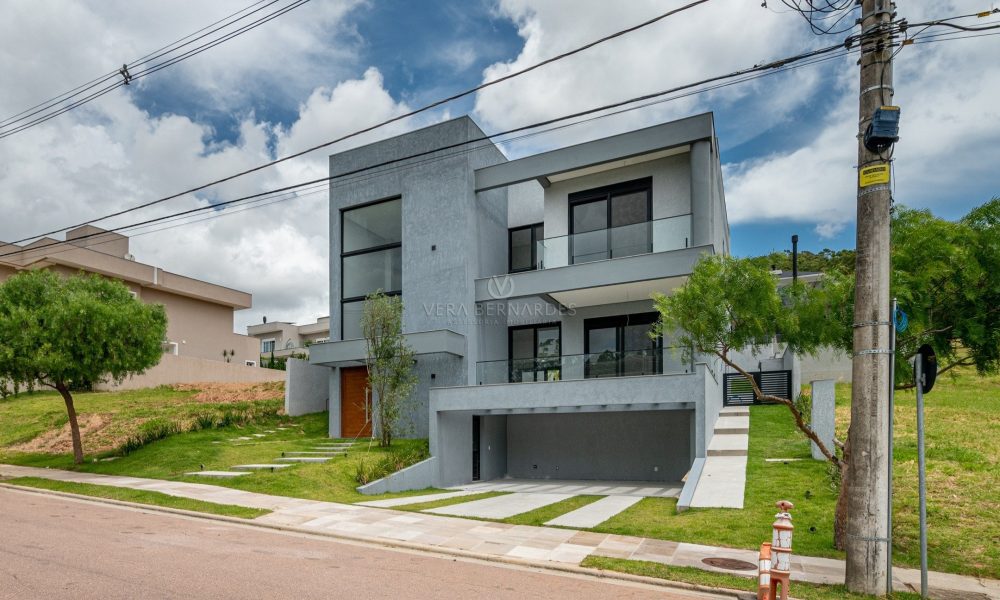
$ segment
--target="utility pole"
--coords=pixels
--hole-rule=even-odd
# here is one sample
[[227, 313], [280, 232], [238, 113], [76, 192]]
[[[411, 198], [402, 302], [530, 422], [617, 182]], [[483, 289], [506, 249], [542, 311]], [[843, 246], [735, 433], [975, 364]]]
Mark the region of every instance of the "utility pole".
[[890, 29], [895, 5], [889, 0], [862, 0], [860, 78], [858, 164], [856, 289], [854, 318], [851, 423], [849, 434], [847, 524], [845, 541], [847, 553], [846, 585], [851, 592], [880, 595], [887, 591], [888, 519], [888, 487], [889, 377], [892, 357], [890, 346], [890, 222], [891, 194], [888, 158], [868, 150], [863, 142], [864, 133], [876, 109], [892, 103], [892, 53]]

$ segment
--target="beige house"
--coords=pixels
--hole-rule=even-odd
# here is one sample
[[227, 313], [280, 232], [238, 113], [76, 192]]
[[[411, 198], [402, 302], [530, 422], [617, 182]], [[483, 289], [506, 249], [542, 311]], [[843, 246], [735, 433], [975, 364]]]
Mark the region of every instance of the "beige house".
[[164, 354], [214, 361], [234, 363], [243, 366], [256, 366], [259, 360], [258, 343], [256, 339], [233, 332], [233, 312], [251, 307], [251, 294], [169, 272], [157, 267], [137, 262], [129, 252], [129, 237], [91, 226], [84, 226], [67, 232], [65, 241], [43, 238], [23, 247], [0, 242], [0, 282], [21, 270], [46, 268], [69, 276], [80, 272], [94, 273], [122, 281], [141, 301], [164, 305], [168, 320], [167, 337], [164, 341]]
[[248, 326], [247, 331], [248, 335], [259, 341], [259, 350], [262, 360], [268, 358], [273, 353], [275, 357], [286, 357], [294, 355], [308, 355], [308, 349], [312, 344], [325, 342], [329, 341], [329, 316], [323, 316], [312, 323], [297, 325], [287, 322], [276, 321], [268, 322], [265, 318], [263, 323]]

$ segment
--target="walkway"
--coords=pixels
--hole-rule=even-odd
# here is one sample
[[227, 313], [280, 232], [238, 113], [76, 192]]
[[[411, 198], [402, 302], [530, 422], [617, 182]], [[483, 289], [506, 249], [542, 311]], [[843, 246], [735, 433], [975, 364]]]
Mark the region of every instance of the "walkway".
[[[757, 552], [550, 527], [535, 527], [478, 521], [423, 513], [403, 512], [363, 506], [314, 501], [262, 494], [203, 484], [81, 473], [48, 469], [0, 465], [0, 476], [41, 478], [146, 490], [211, 502], [273, 510], [255, 522], [295, 528], [314, 533], [326, 533], [365, 541], [406, 542], [441, 551], [465, 551], [481, 555], [576, 565], [590, 555], [649, 561], [670, 565], [680, 565], [733, 574], [749, 575], [753, 572], [723, 570], [706, 565], [701, 560], [711, 557], [731, 558], [756, 564]], [[830, 584], [843, 582], [844, 561], [795, 555], [792, 560], [793, 580]], [[931, 588], [979, 593], [988, 598], [1000, 598], [1000, 582], [935, 572], [930, 575]], [[893, 568], [897, 589], [919, 587], [919, 570]], [[955, 597], [946, 593], [937, 597]]]
[[749, 411], [748, 407], [725, 407], [720, 411], [697, 486], [690, 502], [690, 507], [743, 508], [746, 482], [746, 470], [748, 449]]

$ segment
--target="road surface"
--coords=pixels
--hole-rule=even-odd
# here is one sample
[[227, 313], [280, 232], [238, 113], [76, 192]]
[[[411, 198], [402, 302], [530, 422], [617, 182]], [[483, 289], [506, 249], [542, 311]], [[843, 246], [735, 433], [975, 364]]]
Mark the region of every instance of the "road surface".
[[599, 598], [689, 600], [725, 597], [625, 583], [395, 549], [151, 511], [0, 488], [0, 599], [67, 598], [79, 599], [240, 598], [408, 598], [495, 598], [584, 599]]

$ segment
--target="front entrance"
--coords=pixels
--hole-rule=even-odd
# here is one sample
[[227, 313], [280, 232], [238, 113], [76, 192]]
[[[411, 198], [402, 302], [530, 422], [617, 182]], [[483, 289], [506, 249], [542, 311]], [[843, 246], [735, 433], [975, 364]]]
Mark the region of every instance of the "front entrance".
[[367, 367], [359, 367], [341, 368], [340, 390], [341, 394], [341, 437], [347, 438], [366, 437], [371, 437], [372, 430], [371, 423], [371, 402], [368, 389], [368, 376]]

